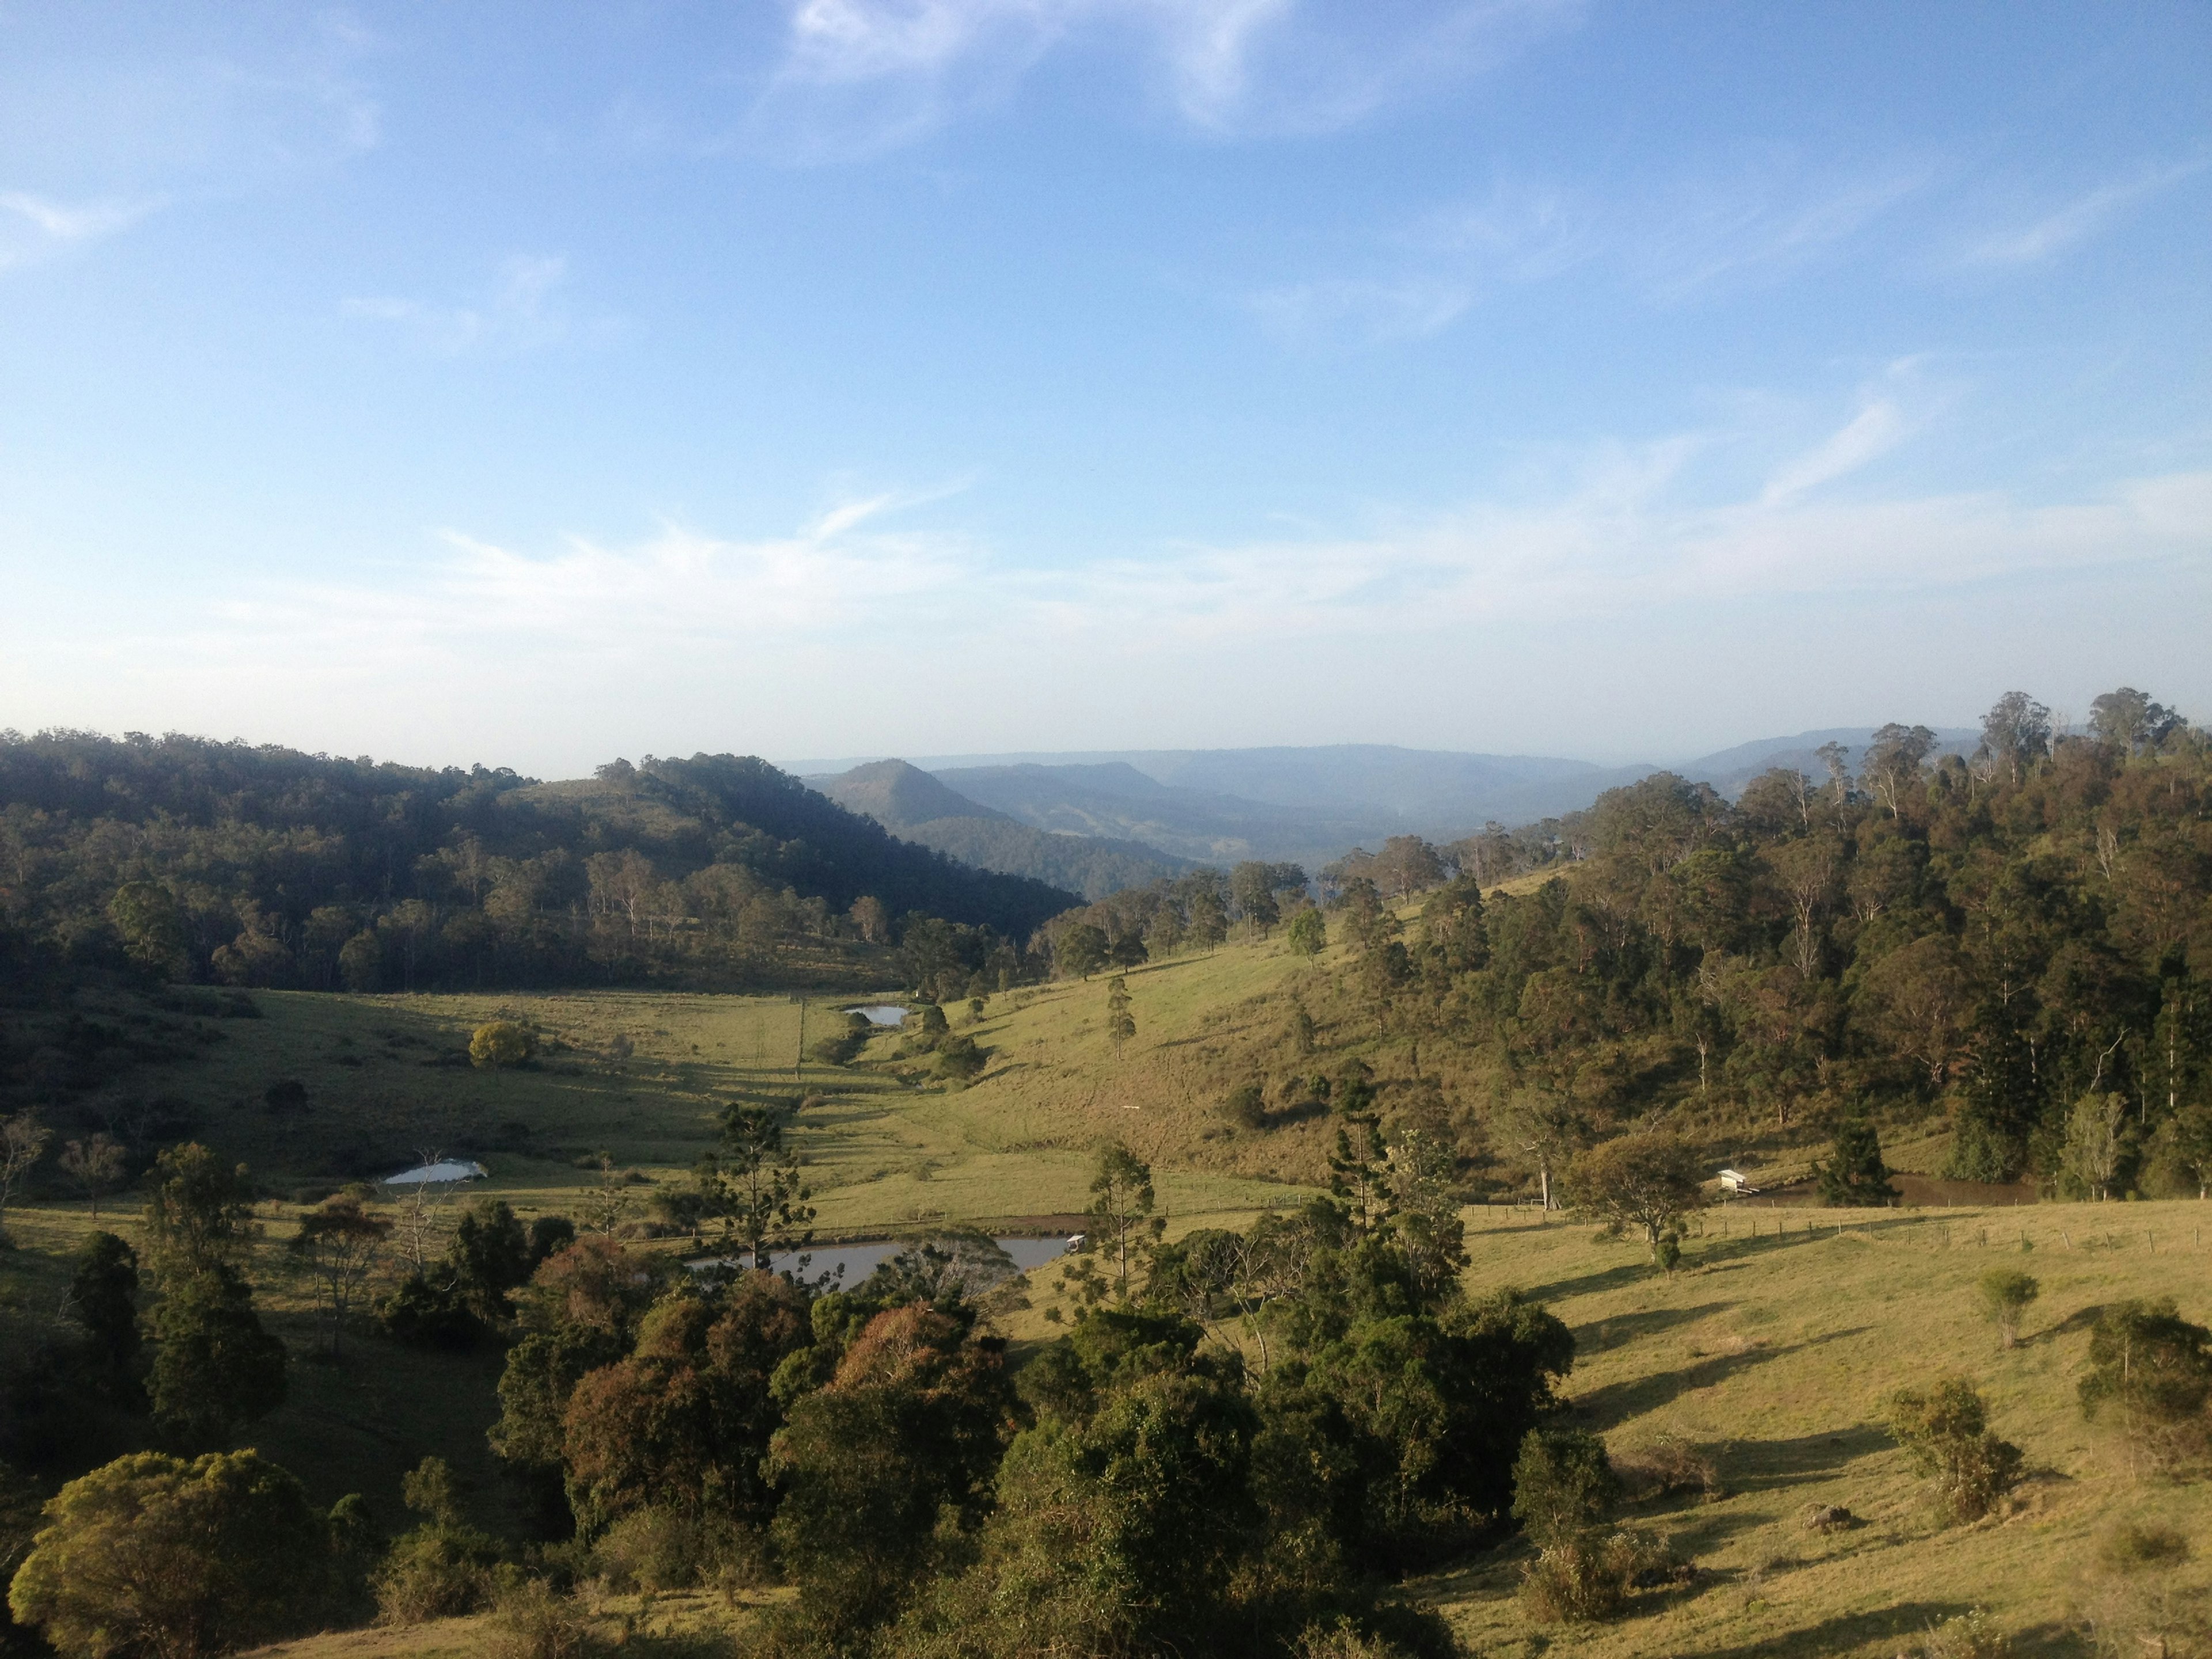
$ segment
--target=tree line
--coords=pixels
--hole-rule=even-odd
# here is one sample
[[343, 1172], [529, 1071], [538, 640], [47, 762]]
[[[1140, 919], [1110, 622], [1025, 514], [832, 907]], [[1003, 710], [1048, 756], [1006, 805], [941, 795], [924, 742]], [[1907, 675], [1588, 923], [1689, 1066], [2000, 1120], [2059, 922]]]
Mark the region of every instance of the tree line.
[[1853, 769], [1833, 752], [1824, 778], [1778, 768], [1753, 780], [1735, 801], [1667, 772], [1613, 791], [1560, 825], [1559, 873], [1533, 890], [1488, 891], [1468, 849], [1407, 842], [1335, 869], [1327, 919], [1352, 951], [1333, 978], [1348, 1030], [1459, 1066], [1476, 1084], [1491, 1149], [1540, 1181], [1578, 1145], [1661, 1118], [1707, 1140], [1771, 1134], [1784, 1141], [1871, 1119], [1914, 1122], [1948, 1114], [1953, 1176], [1998, 1183], [2031, 1177], [2070, 1196], [2202, 1194], [2212, 1179], [2212, 738], [2125, 687], [2099, 699], [2086, 732], [2063, 732], [2033, 698], [2010, 692], [1990, 711], [1975, 753], [1936, 757], [1927, 727], [1883, 726]]
[[83, 971], [131, 969], [166, 979], [317, 989], [390, 990], [671, 980], [706, 985], [868, 976], [872, 948], [890, 945], [898, 918], [924, 915], [1022, 939], [1076, 896], [1035, 881], [980, 872], [896, 838], [759, 760], [725, 755], [611, 762], [585, 783], [544, 786], [504, 769], [416, 768], [184, 737], [0, 732], [0, 971], [21, 988]]

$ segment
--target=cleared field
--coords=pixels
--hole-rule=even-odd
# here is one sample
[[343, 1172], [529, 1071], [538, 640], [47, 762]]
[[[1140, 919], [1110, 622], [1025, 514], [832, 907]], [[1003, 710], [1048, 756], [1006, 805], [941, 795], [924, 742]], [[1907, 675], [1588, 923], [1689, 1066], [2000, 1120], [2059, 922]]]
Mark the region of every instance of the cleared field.
[[[1130, 1103], [1085, 1111], [1069, 1103], [1107, 1095], [1076, 1009], [1080, 994], [1103, 1001], [1103, 984], [1025, 992], [996, 1000], [971, 1032], [995, 1052], [990, 1074], [965, 1091], [928, 1079], [925, 1065], [877, 1066], [899, 1039], [878, 1037], [863, 1064], [848, 1069], [799, 1060], [802, 1012], [809, 1042], [830, 1031], [853, 1000], [626, 993], [361, 997], [295, 993], [257, 993], [263, 1018], [200, 1023], [216, 1036], [185, 1060], [138, 1068], [104, 1105], [173, 1126], [162, 1139], [198, 1138], [249, 1164], [264, 1188], [296, 1198], [392, 1173], [433, 1152], [478, 1158], [493, 1172], [488, 1187], [526, 1212], [574, 1207], [599, 1180], [598, 1153], [651, 1184], [680, 1180], [718, 1139], [717, 1114], [731, 1099], [803, 1096], [810, 1102], [795, 1132], [825, 1232], [868, 1232], [948, 1220], [1012, 1222], [1078, 1212], [1085, 1202], [1091, 1148], [1116, 1133], [1143, 1146], [1198, 1140], [1204, 1105], [1161, 1100]], [[1162, 1199], [1179, 1214], [1231, 1215], [1296, 1200], [1278, 1183], [1219, 1169], [1181, 1169], [1162, 1167]], [[494, 1018], [522, 1020], [538, 1033], [539, 1056], [525, 1067], [489, 1072], [466, 1064], [468, 1033]], [[302, 1085], [303, 1106], [271, 1109], [269, 1089], [284, 1080]], [[1164, 1070], [1132, 1044], [1127, 1074], [1158, 1079]], [[1187, 1000], [1208, 1006], [1220, 990], [1211, 978]], [[1265, 945], [1250, 953], [1263, 978], [1271, 963]], [[1181, 963], [1152, 972], [1171, 986]]]
[[[2177, 1486], [2136, 1472], [2114, 1429], [2082, 1421], [2075, 1397], [2097, 1310], [2122, 1298], [2172, 1294], [2187, 1318], [2212, 1321], [2212, 1204], [2166, 1203], [1909, 1212], [1760, 1211], [1710, 1215], [1674, 1277], [1651, 1273], [1634, 1243], [1593, 1242], [1590, 1228], [1523, 1213], [1472, 1214], [1470, 1287], [1516, 1285], [1544, 1300], [1575, 1328], [1579, 1353], [1570, 1391], [1579, 1423], [1605, 1436], [1616, 1455], [1672, 1437], [1714, 1459], [1724, 1497], [1664, 1499], [1631, 1515], [1700, 1570], [1690, 1587], [1647, 1593], [1632, 1615], [1612, 1626], [1536, 1632], [1522, 1622], [1513, 1598], [1527, 1555], [1519, 1548], [1411, 1587], [1446, 1610], [1472, 1651], [1746, 1659], [1753, 1654], [1881, 1656], [1918, 1651], [1931, 1626], [1979, 1606], [2023, 1654], [2092, 1654], [2092, 1620], [2121, 1652], [2152, 1653], [2128, 1607], [2154, 1594], [2100, 1569], [2098, 1541], [2121, 1518], [2174, 1526], [2191, 1540], [2194, 1558], [2167, 1586], [2179, 1605], [2197, 1598], [2197, 1637], [2167, 1633], [2171, 1654], [2202, 1651], [2212, 1583], [2212, 1511], [2203, 1483]], [[1877, 1425], [1883, 1396], [1948, 1372], [1972, 1376], [1990, 1403], [1992, 1429], [2024, 1449], [2029, 1475], [2012, 1513], [1966, 1528], [1937, 1528], [1905, 1457]], [[2019, 1346], [2007, 1352], [1977, 1307], [1976, 1279], [1997, 1265], [2033, 1273], [2043, 1287]], [[1848, 1507], [1860, 1524], [1825, 1534], [1802, 1519], [1814, 1504]]]

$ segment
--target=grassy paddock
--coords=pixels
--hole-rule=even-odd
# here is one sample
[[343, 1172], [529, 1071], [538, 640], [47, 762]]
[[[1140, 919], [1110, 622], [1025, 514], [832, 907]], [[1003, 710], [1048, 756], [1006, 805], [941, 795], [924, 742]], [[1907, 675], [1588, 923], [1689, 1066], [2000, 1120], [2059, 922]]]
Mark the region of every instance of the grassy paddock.
[[[2173, 1294], [2188, 1318], [2212, 1321], [2212, 1205], [2173, 1202], [1906, 1212], [1770, 1211], [1709, 1215], [1674, 1276], [1654, 1273], [1637, 1243], [1596, 1241], [1589, 1226], [1512, 1209], [1470, 1212], [1471, 1289], [1516, 1285], [1542, 1298], [1575, 1328], [1579, 1356], [1570, 1389], [1577, 1419], [1620, 1453], [1672, 1438], [1714, 1459], [1725, 1496], [1712, 1503], [1679, 1495], [1631, 1512], [1702, 1571], [1690, 1587], [1644, 1593], [1620, 1622], [1578, 1630], [1532, 1630], [1512, 1599], [1528, 1555], [1519, 1547], [1413, 1587], [1444, 1609], [1474, 1652], [1605, 1656], [1888, 1656], [1917, 1650], [1929, 1626], [1979, 1605], [2025, 1653], [2089, 1653], [2080, 1626], [2118, 1593], [2096, 1565], [2097, 1540], [2122, 1517], [2178, 1527], [2196, 1552], [2179, 1582], [2200, 1595], [2212, 1588], [2212, 1514], [2203, 1483], [2174, 1486], [2136, 1471], [2112, 1430], [2081, 1421], [2075, 1396], [2097, 1309], [2124, 1297]], [[2030, 1474], [2014, 1512], [1968, 1528], [1938, 1528], [1903, 1455], [1875, 1425], [1884, 1395], [1949, 1371], [1971, 1376], [1990, 1402], [1993, 1430], [2023, 1447]], [[2043, 1286], [2017, 1347], [2007, 1352], [1978, 1307], [1976, 1280], [1998, 1265], [2033, 1273]], [[1802, 1524], [1808, 1504], [1847, 1506], [1863, 1524], [1823, 1534]]]

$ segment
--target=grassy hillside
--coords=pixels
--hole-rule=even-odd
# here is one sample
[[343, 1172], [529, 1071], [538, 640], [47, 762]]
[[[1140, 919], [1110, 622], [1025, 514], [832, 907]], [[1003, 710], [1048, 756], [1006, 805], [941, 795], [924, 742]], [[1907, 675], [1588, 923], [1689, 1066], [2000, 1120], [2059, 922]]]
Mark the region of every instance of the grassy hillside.
[[[1383, 1038], [1322, 969], [1266, 940], [1146, 965], [1127, 975], [1139, 1030], [1117, 1058], [1104, 1033], [1105, 980], [1057, 984], [947, 1010], [991, 1054], [978, 1082], [949, 1089], [898, 1033], [878, 1036], [854, 1067], [797, 1065], [803, 1005], [789, 998], [612, 992], [474, 997], [255, 993], [259, 1020], [92, 1000], [79, 1014], [140, 1036], [147, 1060], [114, 1073], [64, 1135], [109, 1121], [158, 1139], [191, 1134], [249, 1162], [270, 1194], [253, 1276], [264, 1308], [295, 1352], [291, 1401], [254, 1431], [261, 1449], [301, 1473], [321, 1501], [359, 1489], [386, 1526], [399, 1522], [398, 1476], [428, 1453], [448, 1458], [484, 1522], [520, 1532], [517, 1501], [485, 1446], [497, 1358], [412, 1353], [359, 1332], [343, 1365], [319, 1361], [309, 1299], [277, 1249], [296, 1202], [436, 1150], [482, 1158], [495, 1192], [526, 1213], [578, 1208], [607, 1151], [640, 1200], [684, 1176], [728, 1098], [803, 1091], [799, 1133], [824, 1231], [865, 1236], [942, 1220], [1056, 1226], [1084, 1205], [1091, 1148], [1116, 1135], [1152, 1160], [1174, 1233], [1300, 1200], [1325, 1176], [1329, 1117], [1282, 1103], [1285, 1078], [1365, 1059], [1393, 1112], [1448, 1111], [1480, 1148], [1480, 1091], [1402, 1038]], [[1883, 1656], [1917, 1651], [1929, 1626], [1978, 1606], [2027, 1653], [2090, 1654], [2083, 1622], [2142, 1592], [2098, 1568], [2098, 1542], [2122, 1516], [2179, 1527], [2197, 1552], [2173, 1582], [2195, 1595], [2212, 1583], [2204, 1492], [2138, 1477], [2109, 1429], [2083, 1424], [2073, 1401], [2095, 1309], [2123, 1297], [2173, 1294], [2187, 1317], [2212, 1321], [2212, 1206], [2183, 1202], [1825, 1212], [1784, 1205], [1711, 1212], [1672, 1278], [1651, 1273], [1638, 1248], [1504, 1202], [1469, 1208], [1470, 1290], [1514, 1285], [1547, 1302], [1577, 1333], [1572, 1408], [1624, 1458], [1674, 1444], [1712, 1462], [1718, 1495], [1678, 1492], [1630, 1513], [1700, 1571], [1691, 1584], [1644, 1592], [1626, 1620], [1580, 1631], [1528, 1626], [1512, 1597], [1525, 1557], [1516, 1547], [1412, 1584], [1480, 1653]], [[1951, 1369], [1972, 1376], [2032, 1471], [2013, 1513], [1970, 1528], [1937, 1529], [1901, 1454], [1875, 1424], [1882, 1395]], [[0, 1322], [19, 1334], [52, 1320], [67, 1276], [63, 1257], [93, 1224], [85, 1203], [47, 1185], [9, 1221], [21, 1248], [0, 1256]], [[483, 1652], [488, 1627], [467, 1620], [410, 1632], [351, 1632], [284, 1649], [313, 1659]], [[668, 1631], [666, 1650], [749, 1617], [743, 1604], [701, 1596], [608, 1603], [606, 1632]], [[2024, 1343], [2007, 1352], [1974, 1310], [1973, 1281], [1991, 1266], [2022, 1267], [2044, 1282]], [[461, 1059], [469, 1030], [495, 1015], [532, 1024], [541, 1053], [530, 1068], [482, 1073]], [[1019, 1346], [1050, 1336], [1057, 1272], [1042, 1269], [1006, 1328]], [[1232, 1127], [1218, 1109], [1230, 1087], [1255, 1075], [1269, 1084], [1267, 1127]], [[1938, 1169], [1945, 1144], [1937, 1125], [1891, 1146], [1900, 1167]], [[1862, 1524], [1821, 1534], [1801, 1521], [1809, 1504], [1847, 1505]], [[265, 1091], [288, 1078], [305, 1086], [304, 1109], [271, 1113]], [[1316, 1053], [1297, 1055], [1288, 1023], [1299, 1006], [1315, 1018]], [[1478, 1179], [1510, 1194], [1521, 1176], [1506, 1163], [1478, 1164]], [[1795, 1174], [1804, 1147], [1767, 1151], [1773, 1178]], [[845, 1004], [804, 1004], [809, 1040]]]
[[[2177, 1584], [2201, 1597], [2212, 1591], [2212, 1518], [2203, 1483], [2181, 1487], [2136, 1475], [2114, 1431], [2082, 1421], [2074, 1399], [2097, 1309], [2120, 1298], [2172, 1294], [2195, 1321], [2212, 1320], [2212, 1206], [2176, 1203], [1905, 1212], [1878, 1216], [1805, 1209], [1711, 1214], [1673, 1278], [1651, 1273], [1635, 1244], [1594, 1243], [1589, 1227], [1521, 1214], [1472, 1231], [1472, 1287], [1514, 1284], [1546, 1300], [1576, 1331], [1579, 1354], [1570, 1391], [1581, 1424], [1604, 1435], [1617, 1457], [1675, 1440], [1713, 1460], [1720, 1496], [1676, 1495], [1631, 1511], [1701, 1571], [1691, 1587], [1648, 1594], [1621, 1624], [1551, 1638], [1551, 1651], [1596, 1656], [1888, 1655], [1914, 1650], [1929, 1625], [1981, 1606], [2025, 1653], [2090, 1653], [2081, 1621], [2112, 1615], [2131, 1592], [2098, 1564], [2098, 1542], [2122, 1518], [2178, 1527], [2196, 1553]], [[1938, 1528], [1903, 1455], [1875, 1424], [1882, 1395], [1948, 1371], [1971, 1376], [1989, 1401], [1994, 1431], [2022, 1446], [2030, 1474], [2010, 1514], [1966, 1528]], [[1511, 1599], [1526, 1553], [1517, 1549], [1416, 1587], [1446, 1609], [1469, 1647], [1482, 1653], [1535, 1650]], [[1978, 1312], [1975, 1280], [1998, 1265], [2033, 1272], [2043, 1287], [2021, 1345], [2008, 1352]], [[1808, 1504], [1847, 1506], [1862, 1524], [1822, 1534], [1802, 1524]]]
[[[387, 996], [257, 992], [260, 1019], [177, 1018], [127, 997], [85, 994], [79, 1012], [122, 1031], [167, 1026], [174, 1058], [127, 1068], [56, 1124], [64, 1136], [108, 1127], [154, 1145], [194, 1136], [250, 1164], [266, 1191], [288, 1197], [395, 1172], [433, 1152], [478, 1158], [493, 1170], [492, 1188], [526, 1212], [574, 1204], [599, 1178], [595, 1156], [604, 1151], [646, 1184], [679, 1180], [716, 1140], [716, 1114], [731, 1098], [802, 1093], [811, 1101], [797, 1131], [826, 1231], [876, 1231], [927, 1219], [1005, 1220], [1080, 1210], [1092, 1144], [1134, 1120], [1060, 1110], [1049, 1090], [1029, 1105], [1020, 1081], [1047, 1066], [1060, 1077], [1096, 1063], [1081, 1037], [1079, 1008], [1104, 991], [1073, 986], [1000, 998], [974, 1031], [1000, 1054], [983, 1085], [961, 1092], [921, 1080], [927, 1068], [888, 1062], [843, 1069], [799, 1060], [802, 1017], [809, 1042], [842, 1023], [843, 1000], [624, 992]], [[1169, 1166], [1162, 1179], [1180, 1209], [1261, 1208], [1280, 1189], [1234, 1171]], [[477, 1024], [501, 1018], [524, 1021], [538, 1034], [539, 1057], [523, 1068], [483, 1072], [466, 1064], [468, 1035]], [[269, 1087], [287, 1079], [304, 1085], [304, 1107], [272, 1111]], [[1269, 958], [1254, 952], [1246, 964], [1265, 980]], [[886, 1058], [899, 1040], [878, 1038], [872, 1054]]]

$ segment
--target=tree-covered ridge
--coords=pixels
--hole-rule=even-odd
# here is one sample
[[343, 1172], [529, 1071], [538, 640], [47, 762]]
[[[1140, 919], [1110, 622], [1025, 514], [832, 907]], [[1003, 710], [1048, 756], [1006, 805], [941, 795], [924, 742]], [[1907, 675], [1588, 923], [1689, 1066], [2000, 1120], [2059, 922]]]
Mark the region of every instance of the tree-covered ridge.
[[[1562, 1148], [1661, 1115], [1707, 1135], [1763, 1123], [1792, 1133], [1874, 1112], [1914, 1117], [1948, 1109], [1956, 1130], [1951, 1174], [2005, 1182], [2027, 1175], [2093, 1197], [2137, 1185], [2195, 1192], [2212, 1176], [2212, 741], [2136, 692], [2101, 698], [2090, 732], [2057, 735], [2040, 705], [2011, 693], [1991, 711], [1977, 754], [1929, 761], [1925, 728], [1886, 727], [1855, 774], [1838, 764], [1822, 780], [1778, 769], [1755, 780], [1735, 803], [1668, 773], [1613, 792], [1559, 827], [1560, 874], [1534, 892], [1485, 894], [1470, 870], [1480, 844], [1427, 850], [1434, 884], [1413, 927], [1401, 925], [1372, 875], [1346, 873], [1330, 921], [1359, 947], [1342, 988], [1386, 1033], [1489, 1079], [1491, 1136], [1510, 1158], [1547, 1164]], [[1394, 848], [1384, 866], [1395, 872], [1419, 849]]]
[[896, 837], [758, 759], [726, 755], [613, 762], [588, 781], [542, 785], [503, 769], [417, 768], [185, 737], [0, 732], [0, 913], [16, 964], [134, 961], [149, 972], [244, 984], [371, 989], [456, 984], [538, 984], [672, 977], [706, 981], [832, 975], [890, 937], [893, 919], [920, 912], [1020, 939], [1075, 896], [1041, 883], [976, 871]]

